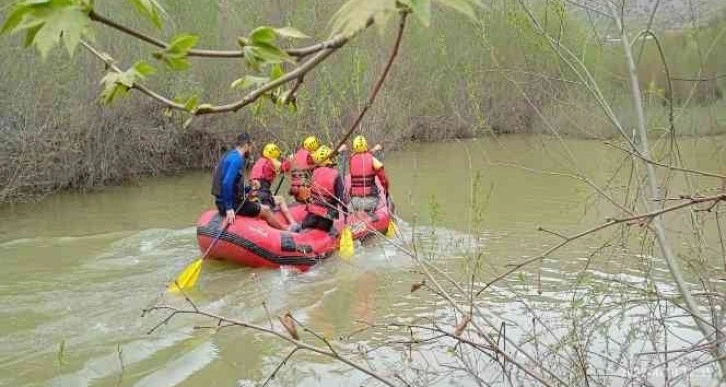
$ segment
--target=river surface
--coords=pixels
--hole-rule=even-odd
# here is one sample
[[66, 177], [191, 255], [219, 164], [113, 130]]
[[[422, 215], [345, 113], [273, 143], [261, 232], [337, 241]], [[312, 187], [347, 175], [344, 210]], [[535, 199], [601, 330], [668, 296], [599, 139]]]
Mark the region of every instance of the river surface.
[[[290, 344], [244, 328], [196, 329], [216, 322], [197, 316], [178, 316], [150, 334], [146, 333], [166, 316], [159, 312], [141, 317], [143, 309], [161, 302], [183, 305], [183, 301], [164, 294], [165, 285], [199, 255], [195, 237], [195, 220], [212, 203], [209, 194], [210, 172], [196, 172], [177, 177], [144, 179], [134, 184], [83, 194], [58, 194], [33, 204], [0, 208], [0, 386], [49, 385], [228, 386], [261, 384], [290, 350]], [[622, 173], [624, 154], [599, 141], [514, 136], [433, 144], [415, 144], [387, 155], [385, 161], [405, 241], [416, 237], [425, 257], [458, 278], [466, 278], [472, 262], [464, 257], [474, 254], [480, 259], [479, 287], [506, 269], [506, 265], [538, 255], [560, 240], [555, 236], [537, 230], [538, 225], [569, 236], [619, 214], [580, 179], [568, 175], [579, 174], [604, 187], [615, 173]], [[345, 337], [367, 322], [385, 323], [432, 313], [435, 309], [424, 291], [410, 294], [411, 285], [421, 279], [411, 259], [383, 241], [359, 245], [350, 263], [334, 257], [303, 275], [285, 270], [254, 270], [220, 262], [205, 262], [197, 288], [190, 295], [203, 310], [261, 325], [269, 324], [263, 303], [274, 318], [287, 312], [320, 334], [332, 339]], [[608, 283], [611, 278], [643, 278], [642, 260], [634, 255], [613, 256], [586, 267], [587, 257], [603, 243], [601, 237], [581, 241], [534, 266], [528, 266], [482, 297], [490, 312], [514, 325], [526, 325], [530, 315], [521, 302], [507, 297], [506, 283], [533, 297], [532, 302], [555, 312], [572, 300], [558, 296], [579, 271], [588, 270], [595, 282]], [[364, 374], [326, 358], [300, 352], [280, 370], [272, 385], [358, 385], [369, 380]], [[726, 173], [726, 137], [680, 140], [680, 151], [687, 167]], [[384, 370], [402, 362], [403, 352], [383, 349], [367, 360], [374, 368]], [[364, 333], [335, 345], [374, 347], [387, 339], [383, 333]], [[669, 273], [655, 257], [648, 275], [664, 286], [671, 284]], [[720, 183], [698, 178], [690, 187], [706, 194]], [[688, 192], [685, 182], [673, 180], [672, 196]], [[456, 379], [431, 380], [432, 384], [457, 385]], [[721, 262], [718, 253], [705, 252], [706, 261]], [[624, 193], [613, 188], [613, 195], [620, 199]], [[684, 324], [684, 336], [694, 331]], [[543, 294], [527, 291], [536, 286]]]

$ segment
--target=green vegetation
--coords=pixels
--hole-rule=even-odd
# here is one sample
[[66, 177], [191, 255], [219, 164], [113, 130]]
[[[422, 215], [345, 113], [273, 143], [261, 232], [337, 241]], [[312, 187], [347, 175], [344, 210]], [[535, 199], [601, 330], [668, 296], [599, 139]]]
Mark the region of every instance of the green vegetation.
[[[1, 61], [7, 82], [0, 83], [0, 159], [0, 202], [18, 200], [58, 189], [92, 187], [150, 175], [211, 166], [234, 133], [243, 128], [253, 131], [260, 143], [272, 139], [289, 151], [304, 134], [317, 133], [330, 142], [336, 141], [364, 104], [369, 90], [386, 59], [395, 29], [390, 23], [362, 34], [306, 77], [294, 104], [277, 105], [268, 98], [238, 113], [196, 117], [189, 122], [189, 113], [171, 112], [143, 95], [117, 99], [109, 106], [102, 106], [101, 99], [111, 100], [127, 90], [105, 77], [104, 64], [77, 47], [71, 60], [67, 57], [73, 46], [48, 51], [44, 61], [36, 52], [23, 48], [21, 35], [0, 38]], [[435, 140], [505, 133], [551, 132], [584, 137], [611, 137], [616, 132], [587, 96], [587, 91], [529, 24], [522, 10], [514, 3], [499, 0], [479, 13], [481, 24], [473, 23], [459, 13], [442, 12], [430, 19], [430, 28], [412, 22], [393, 72], [361, 127], [364, 134], [390, 145], [412, 140]], [[161, 2], [167, 12], [161, 32], [126, 6], [128, 2], [97, 0], [94, 9], [116, 21], [176, 44], [162, 51], [111, 29], [98, 29], [93, 43], [111, 56], [133, 81], [150, 73], [149, 63], [157, 70], [144, 82], [192, 109], [241, 98], [247, 88], [277, 75], [244, 75], [245, 62], [239, 58], [208, 61], [176, 55], [192, 46], [237, 49], [236, 36], [252, 37], [256, 26], [295, 26], [296, 30], [276, 31], [303, 41], [306, 34], [320, 41], [330, 36], [332, 15], [343, 2], [327, 1], [266, 2], [263, 8], [256, 3], [179, 0]], [[718, 70], [726, 68], [725, 17], [697, 29], [658, 34], [672, 78], [704, 80], [699, 82], [674, 80], [671, 93], [654, 41], [642, 39], [634, 45], [637, 55], [644, 41], [639, 63], [651, 133], [669, 132], [667, 97], [673, 97], [675, 131], [682, 135], [705, 135], [722, 132], [726, 124], [726, 103], [722, 100], [723, 81]], [[607, 39], [607, 23], [594, 20], [591, 25], [581, 12], [563, 7], [562, 2], [550, 1], [536, 9], [547, 22], [547, 30], [559, 37], [583, 60], [628, 128], [633, 126], [625, 66], [620, 45]], [[266, 39], [270, 30], [256, 31]], [[266, 59], [279, 52], [267, 50]], [[136, 1], [144, 6], [155, 2]], [[101, 96], [103, 77], [106, 89]]]

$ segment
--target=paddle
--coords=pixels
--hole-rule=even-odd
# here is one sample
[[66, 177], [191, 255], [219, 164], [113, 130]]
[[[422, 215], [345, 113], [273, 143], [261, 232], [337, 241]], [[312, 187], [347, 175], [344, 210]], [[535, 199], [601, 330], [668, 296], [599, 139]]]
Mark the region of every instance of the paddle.
[[[220, 238], [223, 233], [231, 223], [226, 223], [221, 229], [203, 255], [198, 259], [194, 261], [184, 269], [176, 279], [166, 288], [171, 292], [176, 293], [194, 286], [197, 281], [201, 271], [202, 263], [207, 257], [210, 252]], [[235, 209], [235, 215], [245, 203], [247, 199], [246, 193], [243, 202]], [[242, 177], [244, 183], [246, 178], [245, 174]], [[278, 190], [282, 182], [282, 178], [281, 181], [277, 188]]]
[[[344, 227], [341, 232], [339, 246], [339, 256], [345, 260], [349, 260], [353, 256], [355, 252], [353, 239], [351, 230], [347, 223], [347, 215], [344, 211]], [[341, 162], [339, 165], [339, 172], [342, 178], [344, 177], [347, 171], [348, 161], [348, 153], [346, 148], [340, 152], [341, 158]]]
[[[208, 256], [210, 252], [220, 238], [223, 233], [231, 223], [226, 223], [220, 230], [210, 245], [201, 257], [190, 264], [184, 270], [168, 287], [168, 291], [175, 293], [193, 287], [197, 281], [201, 271], [202, 263]], [[242, 207], [248, 198], [247, 196], [235, 211], [235, 214]]]

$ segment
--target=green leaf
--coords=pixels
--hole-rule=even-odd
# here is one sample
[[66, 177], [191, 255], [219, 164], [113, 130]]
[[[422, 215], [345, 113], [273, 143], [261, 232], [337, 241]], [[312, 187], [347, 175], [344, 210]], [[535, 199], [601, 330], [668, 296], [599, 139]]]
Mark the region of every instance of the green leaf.
[[274, 41], [276, 37], [276, 33], [274, 29], [270, 27], [265, 26], [261, 26], [252, 31], [249, 38], [253, 45], [257, 45], [261, 43], [266, 43], [270, 44]]
[[139, 61], [134, 64], [133, 69], [142, 77], [153, 74], [156, 71], [154, 67], [144, 61]]
[[194, 35], [184, 34], [175, 36], [169, 45], [165, 50], [153, 53], [153, 57], [160, 60], [165, 64], [167, 68], [173, 71], [182, 71], [189, 68], [189, 62], [187, 58], [188, 52], [198, 41], [198, 36]]
[[14, 9], [7, 18], [1, 30], [0, 31], [0, 35], [10, 31], [14, 30], [21, 22], [25, 16], [25, 14], [29, 12], [29, 6], [19, 3], [14, 8]]
[[257, 47], [253, 46], [244, 46], [242, 49], [244, 56], [245, 61], [250, 68], [254, 70], [259, 70], [259, 65], [260, 67], [261, 60], [259, 56]]
[[397, 10], [397, 0], [348, 0], [333, 16], [331, 20], [331, 31], [333, 35], [342, 34], [346, 36], [350, 36], [365, 28], [370, 18], [378, 19], [385, 13], [395, 13]]
[[283, 69], [281, 64], [277, 63], [271, 67], [270, 74], [270, 80], [274, 80], [280, 78], [285, 73]]
[[120, 73], [115, 71], [107, 73], [102, 79], [101, 82], [104, 86], [101, 95], [102, 102], [105, 104], [111, 103], [116, 97], [125, 95], [136, 83], [137, 81], [154, 72], [155, 71], [153, 67], [142, 61], [138, 61], [132, 67], [125, 71]]
[[286, 53], [276, 46], [271, 44], [263, 43], [257, 43], [255, 46], [257, 56], [265, 62], [270, 63], [279, 63], [283, 61], [294, 63], [294, 60]]
[[481, 4], [480, 0], [435, 0], [440, 4], [445, 7], [451, 8], [459, 12], [468, 17], [474, 21], [478, 21], [476, 14], [475, 9], [481, 8], [482, 4]]
[[138, 11], [143, 15], [149, 19], [157, 28], [161, 28], [162, 24], [161, 22], [160, 13], [165, 13], [164, 9], [161, 6], [157, 0], [130, 0]]
[[189, 61], [185, 58], [177, 58], [164, 56], [163, 60], [167, 67], [168, 68], [173, 71], [183, 71], [189, 69]]
[[198, 97], [195, 93], [187, 99], [184, 105], [185, 110], [191, 112], [197, 107], [198, 103]]
[[244, 89], [248, 88], [251, 86], [264, 84], [270, 81], [270, 79], [266, 77], [262, 77], [249, 75], [245, 75], [245, 76], [236, 80], [231, 84], [231, 88], [235, 88]]
[[6, 20], [0, 33], [14, 33], [25, 30], [27, 31], [25, 41], [26, 46], [35, 45], [43, 58], [47, 57], [47, 53], [53, 48], [59, 44], [62, 39], [70, 55], [72, 55], [81, 38], [86, 35], [90, 35], [90, 19], [88, 15], [88, 10], [83, 7], [75, 0], [29, 0], [16, 3], [11, 13]]
[[310, 37], [306, 35], [297, 29], [293, 27], [289, 26], [285, 26], [287, 27], [283, 27], [275, 29], [274, 28], [274, 32], [278, 34], [277, 35], [290, 38], [299, 39], [303, 39], [308, 38]]
[[410, 0], [412, 10], [414, 14], [421, 22], [426, 27], [430, 26], [431, 12], [431, 0]]
[[35, 40], [35, 37], [42, 26], [42, 24], [40, 24], [33, 27], [29, 28], [26, 33], [26, 36], [24, 42], [24, 47], [28, 47], [32, 45], [34, 40]]
[[104, 87], [101, 93], [101, 99], [103, 104], [110, 104], [116, 97], [125, 95], [128, 91], [128, 87], [119, 82], [121, 75], [120, 73], [110, 72], [105, 75], [100, 82], [104, 85]]
[[174, 37], [169, 45], [165, 50], [167, 54], [186, 56], [188, 52], [197, 42], [199, 38], [197, 35], [184, 34], [182, 35], [178, 35]]

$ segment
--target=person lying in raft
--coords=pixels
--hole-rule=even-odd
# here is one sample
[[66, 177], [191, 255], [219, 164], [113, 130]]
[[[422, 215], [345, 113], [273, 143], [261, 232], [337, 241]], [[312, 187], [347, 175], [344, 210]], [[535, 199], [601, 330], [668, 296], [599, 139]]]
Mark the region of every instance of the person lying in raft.
[[283, 161], [281, 169], [283, 173], [291, 173], [289, 194], [299, 203], [305, 203], [310, 196], [309, 183], [311, 172], [314, 166], [311, 155], [314, 152], [319, 148], [319, 140], [314, 136], [309, 136], [304, 140], [301, 148], [297, 150], [295, 154]]
[[353, 211], [361, 211], [372, 212], [376, 210], [380, 194], [376, 182], [377, 177], [385, 191], [386, 198], [388, 198], [389, 182], [384, 170], [384, 165], [372, 153], [382, 150], [382, 146], [378, 143], [370, 152], [368, 149], [368, 143], [364, 136], [360, 135], [355, 137], [352, 144], [353, 154], [349, 160], [349, 173], [351, 177], [350, 192], [350, 206]]
[[[262, 156], [255, 162], [250, 173], [249, 181], [251, 189], [247, 197], [247, 202], [251, 203], [248, 207], [248, 211], [241, 211], [240, 215], [251, 217], [261, 217], [272, 227], [283, 230], [300, 230], [300, 225], [296, 223], [289, 210], [282, 196], [274, 196], [271, 190], [272, 183], [276, 178], [281, 165], [279, 158], [281, 153], [278, 147], [273, 143], [267, 143], [263, 149]], [[273, 211], [278, 205], [283, 215], [290, 225], [286, 227], [275, 218]]]
[[302, 222], [302, 228], [312, 228], [321, 230], [331, 234], [335, 232], [333, 225], [334, 221], [339, 218], [339, 208], [347, 213], [347, 206], [344, 199], [345, 190], [343, 180], [330, 157], [332, 153], [332, 149], [327, 146], [322, 146], [312, 154], [312, 158], [316, 166], [311, 176], [310, 187], [311, 194], [310, 199], [307, 205], [307, 213]]
[[246, 187], [244, 178], [245, 166], [249, 158], [250, 153], [253, 148], [253, 144], [247, 132], [243, 132], [236, 137], [235, 148], [225, 153], [220, 159], [214, 169], [211, 193], [215, 198], [215, 204], [219, 212], [220, 216], [225, 218], [225, 224], [234, 224], [236, 213], [251, 213], [253, 209], [251, 204], [249, 204], [244, 200]]

